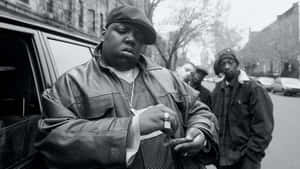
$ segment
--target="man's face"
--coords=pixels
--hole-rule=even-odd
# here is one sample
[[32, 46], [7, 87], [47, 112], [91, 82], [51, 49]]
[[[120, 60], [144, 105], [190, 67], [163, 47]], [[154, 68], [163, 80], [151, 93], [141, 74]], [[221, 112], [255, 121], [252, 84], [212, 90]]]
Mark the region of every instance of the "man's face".
[[235, 60], [231, 58], [225, 58], [221, 60], [220, 65], [221, 70], [224, 74], [226, 79], [230, 81], [231, 80], [232, 80], [237, 73], [238, 71], [238, 66]]
[[193, 72], [195, 68], [194, 67], [194, 66], [188, 63], [186, 64], [182, 65], [184, 66], [179, 67], [177, 71], [178, 71], [179, 74], [182, 78], [183, 79], [187, 80], [185, 81], [189, 80], [190, 77], [192, 72]]
[[196, 72], [196, 71], [192, 73], [192, 78], [194, 82], [195, 80], [195, 83], [201, 84], [202, 81], [205, 75], [203, 73], [199, 72]]
[[144, 44], [144, 36], [141, 31], [132, 25], [123, 23], [112, 23], [108, 28], [104, 35], [104, 39], [102, 51], [102, 55], [106, 63], [116, 69], [121, 71], [125, 71], [130, 69], [136, 66], [138, 62], [140, 57], [140, 53]]

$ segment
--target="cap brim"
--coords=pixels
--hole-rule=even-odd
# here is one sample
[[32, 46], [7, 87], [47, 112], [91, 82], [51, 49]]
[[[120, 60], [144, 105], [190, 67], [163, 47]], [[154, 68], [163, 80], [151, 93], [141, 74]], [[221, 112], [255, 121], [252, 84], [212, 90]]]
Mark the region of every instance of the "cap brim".
[[144, 43], [147, 44], [154, 44], [156, 41], [156, 33], [154, 29], [149, 27], [149, 26], [143, 24], [137, 23], [131, 23], [137, 26], [141, 31], [144, 35], [145, 40]]
[[202, 75], [208, 75], [208, 72], [201, 70], [203, 71], [198, 71], [202, 73], [204, 74]]
[[146, 24], [145, 23], [134, 20], [129, 20], [131, 21], [125, 20], [114, 20], [116, 21], [112, 21], [106, 25], [107, 28], [110, 24], [115, 23], [125, 23], [136, 26], [143, 34], [144, 36], [144, 43], [147, 44], [154, 44], [156, 40], [156, 33], [153, 27]]

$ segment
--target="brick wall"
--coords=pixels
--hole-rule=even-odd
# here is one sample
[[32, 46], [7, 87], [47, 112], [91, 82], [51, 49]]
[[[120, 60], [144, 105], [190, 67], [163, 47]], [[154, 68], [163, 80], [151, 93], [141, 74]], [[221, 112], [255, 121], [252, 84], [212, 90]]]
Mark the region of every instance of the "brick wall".
[[101, 39], [101, 33], [102, 29], [105, 25], [106, 16], [111, 9], [125, 3], [129, 3], [129, 1], [140, 8], [144, 7], [144, 0], [3, 0], [0, 2], [0, 6], [6, 8], [11, 11], [53, 26], [57, 27], [77, 33], [84, 34], [87, 36], [92, 37], [96, 39]]

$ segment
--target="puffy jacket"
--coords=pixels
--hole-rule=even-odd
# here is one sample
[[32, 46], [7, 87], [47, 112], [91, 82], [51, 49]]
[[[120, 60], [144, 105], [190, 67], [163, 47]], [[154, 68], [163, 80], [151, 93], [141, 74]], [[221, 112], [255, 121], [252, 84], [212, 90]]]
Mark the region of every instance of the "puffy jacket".
[[[126, 142], [128, 134], [128, 130], [132, 119], [128, 103], [121, 96], [120, 88], [116, 87], [115, 80], [116, 76], [106, 68], [99, 61], [100, 56], [92, 59], [86, 63], [74, 68], [63, 75], [57, 80], [53, 87], [45, 91], [43, 95], [43, 100], [44, 110], [43, 119], [39, 121], [40, 136], [36, 144], [37, 148], [45, 158], [48, 164], [49, 168], [99, 168], [103, 169], [118, 168], [126, 168]], [[202, 130], [207, 137], [211, 147], [209, 152], [202, 152], [193, 158], [187, 159], [179, 159], [182, 168], [201, 168], [203, 163], [216, 161], [218, 151], [217, 144], [218, 138], [216, 117], [210, 112], [209, 108], [197, 100], [197, 92], [181, 81], [168, 70], [153, 64], [146, 57], [141, 57], [141, 75], [145, 84], [157, 102], [166, 105], [178, 113], [181, 125], [177, 130], [175, 137], [183, 137], [187, 128], [196, 127]], [[140, 148], [134, 162], [133, 168], [147, 167], [147, 162], [157, 162], [154, 157], [148, 157], [144, 150], [151, 151], [156, 151], [162, 166], [173, 163], [175, 158], [170, 149], [162, 145], [162, 141], [166, 139], [166, 135], [162, 134], [146, 142], [141, 142]]]

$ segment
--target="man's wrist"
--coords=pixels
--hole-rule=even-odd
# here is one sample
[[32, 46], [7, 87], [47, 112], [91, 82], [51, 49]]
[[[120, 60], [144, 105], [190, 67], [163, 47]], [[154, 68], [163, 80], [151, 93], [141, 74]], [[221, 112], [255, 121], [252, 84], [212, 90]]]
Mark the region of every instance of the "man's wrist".
[[200, 128], [199, 131], [200, 129], [200, 133], [199, 136], [200, 134], [202, 138], [203, 136], [203, 141], [204, 139], [202, 146], [203, 148], [207, 146], [207, 140], [205, 135], [203, 131], [202, 132]]
[[210, 146], [210, 145], [206, 137], [206, 136], [202, 130], [201, 133], [203, 135], [204, 139], [202, 149], [203, 152], [209, 152], [211, 147]]
[[203, 139], [202, 145], [201, 146], [201, 150], [205, 152], [209, 152], [210, 150], [210, 146], [207, 139], [205, 134], [204, 133], [201, 129], [197, 128], [199, 130], [199, 134], [194, 138], [198, 137], [202, 137]]

